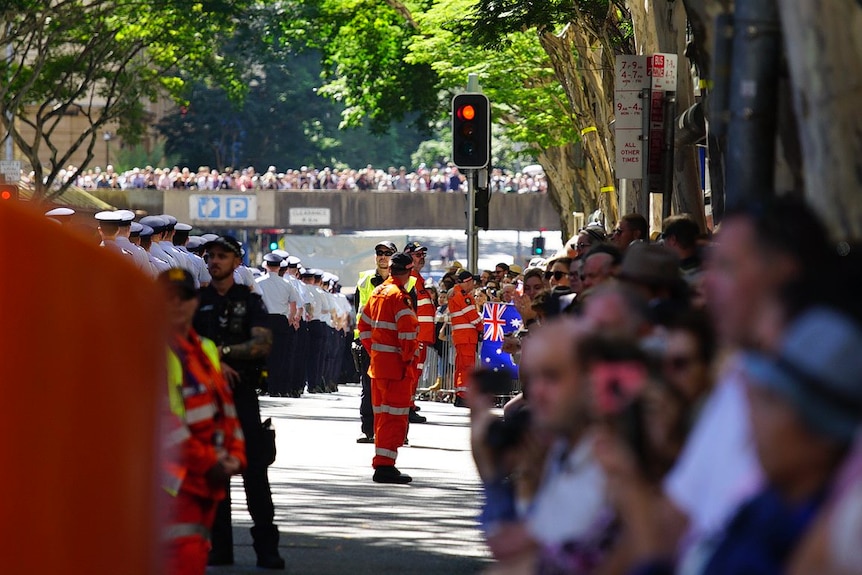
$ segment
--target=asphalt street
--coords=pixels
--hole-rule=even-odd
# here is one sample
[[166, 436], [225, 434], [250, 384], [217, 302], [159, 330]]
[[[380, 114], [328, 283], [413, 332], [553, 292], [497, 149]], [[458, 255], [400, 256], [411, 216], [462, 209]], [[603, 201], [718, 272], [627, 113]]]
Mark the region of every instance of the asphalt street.
[[[359, 433], [359, 385], [342, 385], [338, 393], [306, 395], [299, 399], [261, 397], [262, 418], [271, 417], [276, 428], [278, 455], [270, 473], [277, 523], [281, 533], [280, 551], [287, 563], [287, 573], [324, 575], [417, 574], [463, 575], [479, 573], [489, 565], [489, 556], [476, 523], [481, 496], [480, 484], [470, 455], [468, 411], [445, 403], [420, 402], [421, 413], [428, 417], [428, 424], [412, 425], [409, 434], [410, 446], [399, 449], [398, 468], [414, 477], [413, 483], [405, 486], [382, 485], [371, 482], [374, 445], [354, 443]], [[233, 479], [232, 490], [236, 565], [229, 567], [210, 567], [207, 572], [216, 575], [264, 573], [256, 567], [248, 529], [250, 523], [240, 478]]]

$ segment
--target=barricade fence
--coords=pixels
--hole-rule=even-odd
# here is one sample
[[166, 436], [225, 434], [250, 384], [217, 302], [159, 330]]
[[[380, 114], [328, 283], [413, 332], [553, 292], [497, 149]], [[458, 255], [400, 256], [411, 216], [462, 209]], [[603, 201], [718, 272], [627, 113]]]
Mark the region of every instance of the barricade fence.
[[[455, 372], [455, 348], [450, 339], [439, 341], [439, 345], [427, 347], [425, 365], [423, 372], [419, 379], [418, 394], [420, 399], [444, 402], [454, 402], [455, 390], [454, 380]], [[513, 379], [511, 393], [498, 397], [505, 398], [512, 397], [521, 392], [521, 384], [519, 379]], [[476, 356], [476, 367], [480, 367], [481, 361], [481, 341]], [[444, 329], [448, 329], [448, 323]]]

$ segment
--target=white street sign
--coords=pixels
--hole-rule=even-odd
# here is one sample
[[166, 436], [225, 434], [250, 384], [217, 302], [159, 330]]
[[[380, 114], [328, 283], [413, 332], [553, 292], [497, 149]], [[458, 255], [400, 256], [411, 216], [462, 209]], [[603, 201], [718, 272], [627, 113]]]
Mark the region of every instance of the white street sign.
[[616, 136], [616, 162], [615, 167], [616, 177], [622, 179], [638, 179], [642, 178], [643, 156], [643, 144], [640, 131], [632, 130], [618, 130]]
[[289, 225], [294, 226], [315, 226], [322, 227], [331, 225], [331, 213], [329, 208], [289, 208]]
[[652, 79], [652, 90], [666, 92], [670, 91], [674, 93], [677, 89], [677, 79], [678, 57], [676, 54], [654, 54], [650, 59], [648, 63], [648, 71]]
[[0, 162], [0, 171], [6, 183], [15, 183], [20, 181], [21, 163], [20, 161], [14, 160], [9, 161], [5, 160]]
[[650, 87], [650, 77], [648, 73], [647, 56], [618, 55], [615, 62], [615, 139], [616, 145], [615, 176], [620, 179], [642, 179], [643, 157], [643, 143], [642, 139], [644, 107], [645, 103], [642, 97], [642, 91]]

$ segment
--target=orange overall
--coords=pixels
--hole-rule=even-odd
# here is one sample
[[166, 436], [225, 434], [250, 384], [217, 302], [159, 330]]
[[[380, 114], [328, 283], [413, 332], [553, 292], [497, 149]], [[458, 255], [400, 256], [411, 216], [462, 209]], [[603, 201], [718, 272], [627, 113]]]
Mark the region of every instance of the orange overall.
[[164, 487], [169, 497], [169, 522], [165, 532], [167, 572], [172, 575], [201, 575], [205, 572], [209, 550], [209, 531], [213, 523], [218, 502], [224, 498], [228, 483], [210, 481], [207, 474], [218, 462], [220, 455], [225, 453], [237, 457], [244, 469], [246, 462], [244, 439], [230, 390], [221, 373], [217, 349], [211, 341], [202, 339], [192, 329], [187, 338], [174, 337], [168, 356], [168, 379], [170, 404], [172, 415], [169, 419], [170, 426], [165, 435], [165, 443], [172, 456], [167, 466]]
[[424, 278], [418, 272], [414, 270], [407, 285], [416, 305], [416, 313], [418, 321], [418, 353], [413, 368], [413, 382], [412, 393], [415, 395], [425, 364], [427, 353], [427, 348], [435, 343], [436, 337], [435, 321], [436, 309], [425, 286]]
[[358, 323], [361, 343], [370, 355], [369, 375], [372, 381], [372, 403], [375, 416], [375, 455], [372, 467], [393, 466], [397, 457], [397, 450], [403, 443], [407, 431], [409, 410], [412, 397], [412, 378], [417, 349], [418, 321], [412, 306], [412, 300], [403, 285], [394, 276], [390, 276], [386, 281], [375, 289], [363, 310]]
[[484, 330], [483, 321], [478, 312], [471, 295], [463, 290], [460, 286], [457, 285], [451, 290], [448, 305], [449, 314], [451, 319], [452, 339], [455, 349], [454, 383], [456, 394], [462, 398], [467, 389], [468, 374], [476, 367], [476, 354], [479, 335]]

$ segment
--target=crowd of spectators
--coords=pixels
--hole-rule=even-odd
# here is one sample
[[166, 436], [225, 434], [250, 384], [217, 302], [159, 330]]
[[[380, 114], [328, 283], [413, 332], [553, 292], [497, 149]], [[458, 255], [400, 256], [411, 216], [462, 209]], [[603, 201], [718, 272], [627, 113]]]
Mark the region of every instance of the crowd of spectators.
[[[258, 172], [253, 166], [240, 169], [228, 168], [222, 171], [203, 166], [194, 171], [176, 166], [169, 168], [147, 166], [118, 173], [110, 164], [103, 170], [100, 166], [87, 170], [76, 177], [75, 185], [86, 190], [99, 188], [122, 189], [130, 188], [168, 190], [174, 189], [213, 190], [225, 189], [245, 191], [258, 189], [303, 190], [395, 191], [408, 192], [440, 192], [467, 191], [465, 175], [452, 165], [428, 167], [424, 163], [413, 171], [403, 167], [376, 168], [370, 164], [361, 169], [327, 167], [320, 169], [305, 166], [280, 172], [275, 166], [269, 166], [265, 172]], [[547, 191], [547, 182], [541, 170], [525, 172], [511, 172], [498, 168], [493, 170], [490, 179], [491, 191], [503, 193], [543, 193]], [[70, 166], [59, 174], [58, 183], [64, 183], [76, 173], [76, 167]]]
[[634, 214], [623, 217], [610, 235], [599, 225], [586, 226], [565, 245], [566, 253], [523, 270], [502, 264], [483, 273], [476, 297], [515, 303], [525, 321], [520, 333], [507, 335], [504, 347], [518, 361], [523, 392], [505, 406], [502, 418], [494, 414], [495, 397], [480, 390], [478, 374], [470, 393], [473, 454], [484, 485], [485, 499], [481, 521], [488, 545], [498, 562], [488, 573], [557, 575], [570, 574], [846, 574], [862, 572], [862, 328], [857, 294], [860, 286], [858, 246], [833, 242], [815, 214], [798, 199], [778, 198], [730, 210], [713, 237], [705, 236], [690, 216], [667, 218], [661, 234], [650, 238], [646, 219]]

